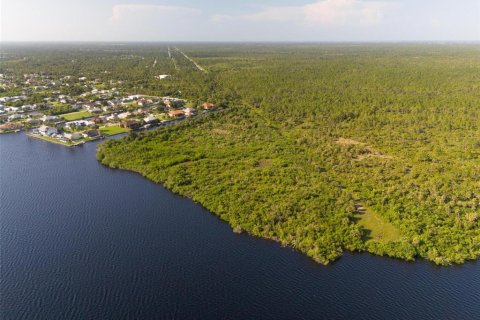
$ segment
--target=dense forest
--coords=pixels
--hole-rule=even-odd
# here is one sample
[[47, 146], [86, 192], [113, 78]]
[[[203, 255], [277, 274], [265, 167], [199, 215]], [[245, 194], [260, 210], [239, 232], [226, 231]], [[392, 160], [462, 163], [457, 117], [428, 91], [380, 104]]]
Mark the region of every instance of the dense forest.
[[[301, 251], [321, 263], [333, 262], [345, 250], [363, 251], [410, 260], [422, 257], [442, 266], [480, 257], [480, 45], [297, 44], [293, 45], [267, 44], [177, 44], [179, 48], [209, 72], [202, 72], [183, 56], [166, 45], [144, 45], [117, 47], [106, 45], [83, 50], [69, 48], [11, 49], [13, 57], [3, 64], [2, 72], [69, 74], [107, 79], [115, 86], [121, 80], [124, 91], [160, 95], [180, 95], [194, 104], [209, 101], [226, 106], [222, 111], [201, 116], [178, 125], [107, 141], [99, 146], [98, 159], [106, 166], [134, 171], [198, 202], [230, 224], [235, 231], [272, 239]], [[155, 80], [155, 74], [171, 74], [168, 80]], [[44, 68], [54, 58], [58, 64]]]

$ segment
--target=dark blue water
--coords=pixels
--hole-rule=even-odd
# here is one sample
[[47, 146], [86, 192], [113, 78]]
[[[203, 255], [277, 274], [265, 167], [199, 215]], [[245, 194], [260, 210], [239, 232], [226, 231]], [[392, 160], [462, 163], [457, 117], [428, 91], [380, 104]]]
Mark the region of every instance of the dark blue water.
[[136, 174], [108, 169], [95, 160], [95, 142], [72, 149], [27, 137], [22, 134], [0, 135], [1, 285], [1, 319], [354, 319], [480, 319], [480, 262], [472, 262], [459, 266], [440, 268], [424, 261], [410, 263], [364, 254], [347, 254], [332, 266], [321, 266], [302, 255], [272, 242], [232, 233], [230, 227], [192, 201], [175, 195]]

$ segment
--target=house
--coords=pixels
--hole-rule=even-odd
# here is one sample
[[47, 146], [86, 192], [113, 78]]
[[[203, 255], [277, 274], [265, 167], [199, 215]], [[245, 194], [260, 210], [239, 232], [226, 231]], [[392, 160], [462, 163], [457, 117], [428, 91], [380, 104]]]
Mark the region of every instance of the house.
[[42, 126], [38, 128], [38, 133], [45, 136], [50, 136], [56, 134], [58, 134], [58, 130], [56, 128], [47, 126], [46, 125], [42, 125]]
[[155, 117], [153, 115], [149, 114], [148, 116], [143, 119], [145, 123], [150, 124], [157, 123], [159, 120]]
[[6, 106], [5, 111], [10, 112], [17, 112], [21, 109], [18, 107], [7, 107]]
[[45, 115], [40, 119], [44, 122], [54, 122], [59, 120], [60, 119], [56, 116], [51, 116]]
[[101, 135], [100, 131], [95, 129], [90, 129], [92, 130], [87, 130], [82, 133], [84, 137], [92, 138], [96, 138], [101, 136]]
[[194, 116], [196, 114], [196, 110], [192, 108], [188, 107], [187, 107], [183, 109], [185, 113], [186, 116], [189, 117]]
[[132, 113], [135, 115], [142, 115], [146, 114], [147, 110], [146, 112], [146, 109], [140, 108], [136, 110]]
[[98, 107], [99, 106], [93, 105], [87, 105], [86, 104], [85, 109], [88, 111], [92, 113], [101, 113], [102, 111], [103, 110]]
[[179, 118], [185, 116], [185, 112], [182, 110], [173, 110], [169, 111], [168, 115], [173, 118]]
[[113, 114], [107, 117], [106, 118], [107, 121], [110, 122], [114, 122], [118, 120], [118, 116], [115, 114]]
[[21, 119], [25, 116], [18, 114], [14, 114], [7, 117], [8, 121], [12, 121], [20, 119]]
[[76, 140], [81, 139], [82, 136], [80, 134], [76, 133], [64, 133], [64, 137], [69, 140]]
[[204, 102], [202, 106], [204, 110], [211, 110], [216, 108], [216, 105], [212, 103], [208, 102]]
[[0, 125], [0, 132], [10, 131], [14, 130], [18, 130], [22, 128], [24, 126], [20, 123], [16, 122], [17, 123], [7, 123]]
[[24, 122], [27, 124], [34, 126], [40, 124], [42, 121], [39, 119], [35, 119], [31, 118], [29, 119], [28, 119]]
[[139, 120], [135, 119], [126, 119], [121, 122], [121, 126], [124, 128], [128, 128], [134, 130], [140, 128], [140, 127], [142, 124], [143, 123]]
[[138, 100], [137, 99], [137, 104], [140, 106], [144, 106], [148, 104], [147, 100], [143, 98]]
[[95, 122], [91, 121], [83, 120], [74, 120], [76, 121], [72, 121], [65, 123], [65, 128], [70, 129], [71, 129], [74, 127], [84, 127], [91, 126], [95, 125]]
[[101, 116], [97, 116], [92, 119], [90, 120], [94, 123], [97, 124], [101, 124], [105, 122], [105, 120], [106, 122], [105, 117]]
[[118, 117], [120, 119], [125, 119], [132, 115], [130, 112], [126, 112], [118, 114], [117, 118]]

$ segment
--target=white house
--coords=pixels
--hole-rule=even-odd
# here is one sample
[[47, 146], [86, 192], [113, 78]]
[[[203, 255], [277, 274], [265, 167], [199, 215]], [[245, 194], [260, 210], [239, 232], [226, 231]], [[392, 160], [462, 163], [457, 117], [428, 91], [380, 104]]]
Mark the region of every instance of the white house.
[[152, 115], [150, 113], [148, 116], [143, 119], [146, 123], [149, 123], [158, 121], [158, 119]]
[[38, 128], [38, 132], [42, 135], [46, 136], [50, 136], [54, 134], [58, 134], [58, 130], [56, 128], [43, 125], [42, 126]]
[[65, 127], [69, 129], [73, 126], [79, 127], [92, 126], [95, 124], [93, 121], [81, 120], [74, 120], [76, 121], [72, 121], [65, 123]]
[[113, 114], [109, 116], [105, 119], [110, 122], [114, 122], [114, 121], [118, 120], [118, 119], [117, 115]]
[[192, 108], [188, 107], [187, 107], [183, 109], [185, 111], [185, 115], [188, 117], [194, 116], [196, 114], [196, 110]]
[[129, 112], [123, 112], [125, 113], [120, 113], [118, 116], [119, 119], [125, 119], [131, 115], [131, 113]]
[[43, 122], [53, 122], [59, 120], [59, 118], [55, 116], [54, 116], [45, 115], [41, 118]]
[[8, 121], [11, 121], [21, 119], [25, 116], [18, 114], [14, 114], [9, 116], [8, 117]]
[[21, 109], [18, 107], [7, 107], [4, 109], [8, 112], [17, 112]]
[[65, 132], [64, 137], [70, 140], [77, 140], [81, 138], [82, 136], [80, 134], [76, 133], [66, 133]]

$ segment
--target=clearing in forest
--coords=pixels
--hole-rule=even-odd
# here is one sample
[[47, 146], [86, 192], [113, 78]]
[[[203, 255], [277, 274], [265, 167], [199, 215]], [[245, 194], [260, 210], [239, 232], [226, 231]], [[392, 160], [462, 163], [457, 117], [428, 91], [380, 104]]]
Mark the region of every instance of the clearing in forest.
[[366, 208], [359, 204], [356, 204], [356, 208], [357, 212], [356, 217], [358, 219], [357, 223], [368, 231], [367, 236], [365, 240], [374, 240], [382, 243], [386, 243], [401, 240], [401, 234], [397, 228], [378, 214], [371, 210]]

